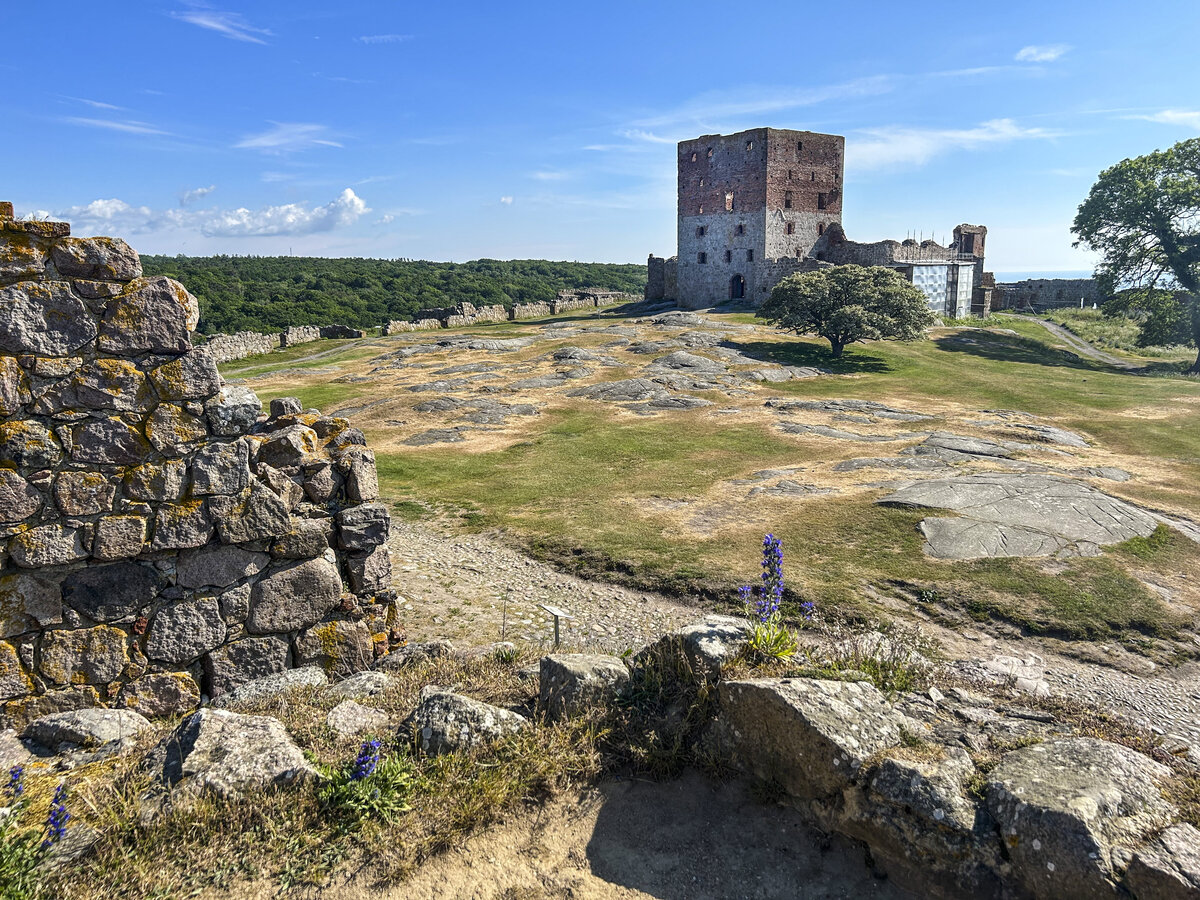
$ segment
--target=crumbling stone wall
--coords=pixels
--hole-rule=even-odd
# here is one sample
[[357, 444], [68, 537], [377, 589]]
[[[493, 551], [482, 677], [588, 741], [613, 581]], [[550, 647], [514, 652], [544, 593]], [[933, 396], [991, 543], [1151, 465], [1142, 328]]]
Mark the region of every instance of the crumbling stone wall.
[[1107, 299], [1102, 293], [1095, 279], [1028, 279], [1018, 282], [997, 284], [992, 306], [997, 309], [1032, 309], [1040, 312], [1046, 309], [1070, 306], [1079, 307], [1081, 303], [1089, 307], [1094, 303], [1102, 303]]
[[383, 328], [382, 332], [385, 336], [416, 331], [441, 329], [442, 325], [441, 321], [437, 319], [420, 319], [414, 322], [398, 320], [390, 320]]
[[139, 256], [123, 241], [111, 238], [71, 238], [66, 223], [16, 221], [6, 203], [0, 206], [0, 616], [0, 699], [6, 719], [18, 721], [62, 709], [99, 705], [130, 706], [151, 714], [175, 712], [227, 691], [243, 680], [312, 662], [342, 672], [364, 668], [387, 647], [396, 612], [389, 589], [388, 510], [379, 500], [374, 458], [359, 430], [290, 399], [273, 401], [268, 416], [252, 390], [222, 383], [212, 353], [190, 341], [199, 313], [195, 298], [169, 277], [143, 277]]
[[280, 346], [284, 348], [304, 343], [313, 342], [319, 340], [321, 336], [319, 326], [291, 326], [280, 332]]

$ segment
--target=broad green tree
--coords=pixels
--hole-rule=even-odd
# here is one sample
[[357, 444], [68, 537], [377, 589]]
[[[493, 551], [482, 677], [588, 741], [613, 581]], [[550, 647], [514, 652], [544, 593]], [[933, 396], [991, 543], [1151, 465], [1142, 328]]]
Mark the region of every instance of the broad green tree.
[[[1131, 287], [1145, 293], [1143, 330], [1179, 334], [1178, 321], [1184, 319], [1191, 342], [1200, 349], [1200, 137], [1178, 143], [1167, 150], [1125, 160], [1102, 172], [1078, 211], [1072, 229], [1081, 244], [1103, 255], [1096, 275], [1109, 291]], [[1200, 353], [1188, 373], [1200, 375]], [[1172, 319], [1177, 325], [1172, 329], [1165, 324]]]
[[815, 334], [830, 341], [834, 359], [842, 356], [845, 347], [851, 343], [870, 340], [890, 340], [911, 341], [920, 339], [936, 320], [923, 293], [915, 287], [898, 271], [884, 267], [841, 265], [789, 276], [780, 280], [756, 314], [783, 329], [802, 334]]

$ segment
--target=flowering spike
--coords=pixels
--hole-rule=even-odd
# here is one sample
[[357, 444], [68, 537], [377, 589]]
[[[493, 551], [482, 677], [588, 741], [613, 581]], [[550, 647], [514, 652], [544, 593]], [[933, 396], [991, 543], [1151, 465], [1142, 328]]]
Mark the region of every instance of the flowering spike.
[[350, 776], [352, 781], [362, 780], [374, 773], [379, 762], [381, 742], [376, 739], [363, 743], [355, 760], [353, 769]]
[[67, 823], [70, 817], [65, 805], [67, 791], [65, 783], [60, 783], [56, 789], [52, 799], [46, 823], [47, 835], [42, 844], [43, 852], [48, 849], [65, 835]]
[[14, 802], [19, 801], [24, 791], [23, 777], [24, 773], [24, 766], [19, 764], [11, 767], [9, 771], [10, 777], [6, 790]]

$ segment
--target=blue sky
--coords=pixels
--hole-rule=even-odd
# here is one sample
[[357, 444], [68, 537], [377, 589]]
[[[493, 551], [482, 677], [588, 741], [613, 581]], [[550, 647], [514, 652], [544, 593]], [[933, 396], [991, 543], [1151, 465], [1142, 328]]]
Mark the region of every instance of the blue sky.
[[1192, 0], [929, 4], [765, 2], [455, 4], [295, 0], [209, 4], [184, 0], [57, 1], [51, 5], [7, 0], [0, 8], [0, 33], [4, 36], [0, 199], [14, 200], [19, 214], [68, 218], [77, 234], [116, 234], [144, 252], [405, 257], [444, 260], [523, 257], [638, 262], [675, 251], [674, 141], [768, 125], [840, 133], [848, 139], [844, 223], [855, 240], [946, 234], [962, 220], [989, 226], [989, 267], [998, 271], [1086, 269], [1092, 259], [1071, 247], [1070, 220], [1098, 171], [1119, 160], [1200, 134], [1199, 3]]

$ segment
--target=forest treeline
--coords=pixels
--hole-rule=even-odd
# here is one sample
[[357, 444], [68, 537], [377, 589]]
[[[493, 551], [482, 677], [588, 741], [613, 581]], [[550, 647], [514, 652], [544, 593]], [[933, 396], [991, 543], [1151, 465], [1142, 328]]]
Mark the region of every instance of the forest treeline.
[[647, 273], [644, 265], [521, 260], [504, 261], [483, 259], [462, 263], [378, 259], [232, 256], [200, 257], [141, 255], [145, 275], [166, 275], [181, 281], [200, 301], [201, 316], [198, 330], [205, 334], [245, 331], [274, 332], [292, 325], [323, 325], [338, 323], [361, 328], [377, 326], [393, 319], [407, 319], [419, 309], [468, 302], [478, 306], [549, 301], [562, 289], [592, 288], [643, 293]]

